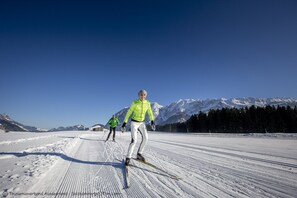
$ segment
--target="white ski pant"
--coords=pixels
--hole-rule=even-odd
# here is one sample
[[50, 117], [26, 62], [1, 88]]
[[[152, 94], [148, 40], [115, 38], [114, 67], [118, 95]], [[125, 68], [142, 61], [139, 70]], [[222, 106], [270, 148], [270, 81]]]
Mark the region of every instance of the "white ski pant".
[[146, 127], [144, 122], [137, 122], [131, 121], [131, 142], [129, 146], [128, 151], [127, 158], [131, 158], [132, 157], [133, 151], [137, 142], [137, 132], [139, 131], [142, 136], [142, 141], [139, 147], [138, 153], [142, 154], [145, 147], [147, 143], [148, 139], [148, 135]]

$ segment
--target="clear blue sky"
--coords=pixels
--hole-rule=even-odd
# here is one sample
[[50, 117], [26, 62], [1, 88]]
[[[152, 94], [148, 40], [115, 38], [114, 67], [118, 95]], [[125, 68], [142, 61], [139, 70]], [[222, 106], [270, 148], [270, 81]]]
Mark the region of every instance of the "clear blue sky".
[[142, 88], [148, 90], [148, 100], [166, 105], [179, 99], [191, 98], [195, 99], [245, 97], [297, 97], [297, 0], [243, 0], [145, 1], [67, 1], [53, 0], [19, 1], [1, 0], [0, 5], [0, 113], [7, 113], [14, 119], [28, 125], [47, 128], [80, 124], [88, 126], [98, 123], [104, 123], [118, 110], [130, 105], [131, 101], [137, 98], [137, 91]]

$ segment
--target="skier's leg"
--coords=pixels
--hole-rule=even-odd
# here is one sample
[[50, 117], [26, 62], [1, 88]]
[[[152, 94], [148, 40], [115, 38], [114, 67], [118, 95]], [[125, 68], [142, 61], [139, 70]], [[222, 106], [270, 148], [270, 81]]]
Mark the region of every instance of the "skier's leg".
[[145, 124], [146, 123], [142, 123], [139, 128], [139, 130], [142, 136], [142, 140], [138, 150], [138, 154], [142, 154], [146, 145], [148, 141], [148, 135], [147, 130]]
[[106, 142], [108, 140], [112, 132], [112, 127], [110, 127], [110, 131], [107, 137]]
[[116, 127], [114, 127], [113, 130], [113, 139], [115, 142], [115, 131]]
[[140, 123], [134, 122], [132, 120], [131, 125], [131, 142], [128, 149], [127, 158], [131, 158], [132, 156], [133, 151], [135, 147], [137, 140], [137, 132], [139, 124]]

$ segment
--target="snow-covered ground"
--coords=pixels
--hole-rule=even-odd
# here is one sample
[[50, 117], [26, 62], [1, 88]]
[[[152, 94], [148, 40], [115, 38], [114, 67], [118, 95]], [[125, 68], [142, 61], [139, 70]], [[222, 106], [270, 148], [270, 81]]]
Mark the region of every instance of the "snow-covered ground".
[[[129, 174], [131, 187], [127, 188], [123, 163], [123, 159], [130, 141], [130, 132], [123, 133], [117, 132], [116, 142], [104, 142], [108, 133], [79, 131], [65, 132], [49, 132], [45, 133], [15, 132], [5, 133], [0, 130], [0, 195], [10, 197], [296, 197], [297, 193], [297, 134], [275, 134], [190, 134], [154, 133], [149, 134], [150, 139], [144, 155], [148, 161], [158, 166], [161, 169], [156, 169], [136, 161], [132, 161]], [[178, 176], [180, 179], [173, 178], [172, 175]]]

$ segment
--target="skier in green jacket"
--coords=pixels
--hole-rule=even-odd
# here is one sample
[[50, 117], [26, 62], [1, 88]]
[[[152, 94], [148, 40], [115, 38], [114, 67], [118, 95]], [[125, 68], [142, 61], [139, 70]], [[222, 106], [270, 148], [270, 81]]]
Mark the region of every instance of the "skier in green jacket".
[[113, 141], [115, 141], [115, 132], [116, 126], [120, 124], [119, 120], [118, 119], [114, 114], [112, 117], [108, 122], [108, 123], [110, 126], [110, 131], [106, 140], [107, 142], [113, 130]]
[[146, 101], [147, 92], [144, 90], [140, 90], [138, 93], [139, 99], [132, 102], [132, 103], [124, 119], [124, 122], [122, 126], [122, 131], [126, 131], [126, 124], [128, 120], [132, 113], [133, 113], [131, 121], [131, 142], [128, 149], [128, 153], [126, 159], [125, 164], [128, 165], [132, 156], [133, 151], [137, 141], [137, 134], [138, 130], [141, 133], [142, 137], [142, 141], [139, 147], [137, 154], [137, 159], [143, 161], [145, 161], [145, 159], [142, 155], [146, 144], [147, 144], [148, 139], [148, 135], [146, 126], [144, 121], [145, 117], [147, 111], [151, 122], [151, 126], [154, 131], [155, 129], [154, 118], [151, 107], [150, 103], [147, 99]]

